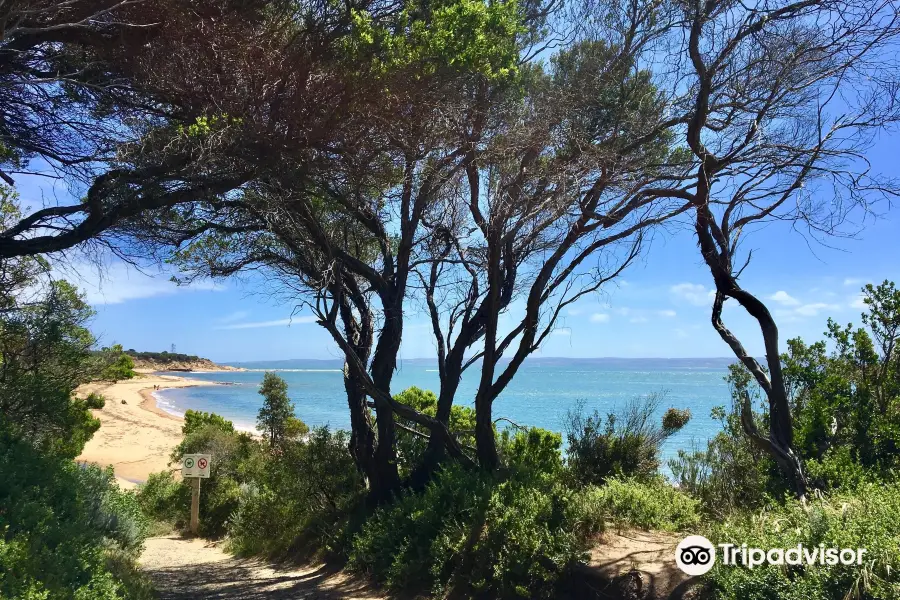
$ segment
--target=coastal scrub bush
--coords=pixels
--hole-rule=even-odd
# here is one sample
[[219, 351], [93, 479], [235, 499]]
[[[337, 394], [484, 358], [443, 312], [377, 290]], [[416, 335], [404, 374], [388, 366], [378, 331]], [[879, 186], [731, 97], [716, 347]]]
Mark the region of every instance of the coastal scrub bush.
[[650, 530], [680, 531], [694, 529], [700, 524], [699, 501], [674, 487], [661, 476], [650, 480], [640, 480], [612, 477], [603, 486], [586, 488], [584, 502], [621, 528], [629, 526]]
[[[250, 466], [261, 462], [261, 445], [248, 434], [236, 432], [230, 422], [217, 415], [208, 413], [194, 413], [189, 420], [186, 416], [183, 428], [185, 436], [180, 444], [173, 450], [172, 463], [180, 463], [184, 454], [201, 453], [212, 454], [210, 477], [204, 481], [203, 492], [200, 496], [200, 510], [203, 515], [200, 524], [200, 534], [209, 537], [220, 537], [226, 533], [228, 520], [239, 505], [242, 484], [249, 483], [256, 468]], [[182, 487], [188, 487], [188, 482], [182, 482]]]
[[368, 519], [354, 540], [349, 563], [393, 588], [409, 588], [444, 593], [454, 590], [464, 595], [503, 598], [529, 598], [554, 597], [558, 579], [575, 563], [582, 560], [590, 539], [603, 525], [579, 493], [563, 485], [559, 434], [535, 429], [502, 434], [500, 446], [506, 465], [502, 474], [494, 475], [452, 464], [445, 465], [423, 492], [409, 491], [389, 505], [380, 508]]
[[900, 579], [896, 576], [900, 570], [900, 483], [889, 484], [865, 484], [852, 493], [841, 492], [803, 502], [791, 499], [780, 505], [773, 505], [761, 511], [738, 514], [713, 527], [708, 536], [714, 544], [729, 543], [762, 549], [803, 547], [812, 550], [822, 545], [826, 548], [866, 548], [862, 565], [822, 564], [789, 566], [763, 565], [752, 569], [722, 565], [720, 560], [706, 578], [715, 597], [725, 600], [763, 599], [794, 600], [842, 600], [849, 598], [876, 600], [900, 599]]
[[188, 409], [183, 417], [182, 434], [185, 438], [194, 432], [200, 429], [208, 426], [213, 427], [227, 433], [234, 433], [235, 429], [232, 422], [217, 414]]
[[408, 491], [391, 504], [378, 509], [364, 524], [359, 534], [353, 539], [350, 564], [392, 588], [434, 589], [447, 582], [454, 568], [457, 553], [463, 551], [469, 531], [478, 515], [483, 514], [489, 495], [490, 484], [489, 477], [454, 464], [445, 467], [422, 492]]
[[258, 427], [265, 437], [270, 446], [277, 447], [287, 438], [298, 438], [308, 433], [308, 427], [294, 416], [294, 406], [288, 396], [288, 386], [285, 380], [272, 372], [266, 372], [258, 393], [263, 396], [263, 403], [259, 410], [257, 419]]
[[[427, 435], [430, 431], [416, 423], [403, 419], [395, 414], [394, 419], [406, 429], [397, 429], [397, 442], [398, 466], [401, 476], [409, 475], [422, 461], [428, 443], [426, 439], [409, 431], [412, 430]], [[449, 429], [464, 446], [474, 446], [475, 414], [474, 409], [454, 404], [451, 408], [449, 423]], [[416, 410], [432, 417], [436, 416], [438, 398], [433, 392], [413, 386], [394, 396], [397, 401], [410, 406]]]
[[[828, 491], [852, 491], [867, 482], [891, 481], [900, 469], [900, 351], [900, 292], [893, 283], [886, 281], [876, 286], [868, 285], [862, 289], [862, 299], [868, 310], [861, 315], [864, 327], [840, 326], [832, 320], [827, 321], [826, 340], [806, 345], [800, 338], [787, 340], [788, 351], [780, 357], [791, 409], [795, 450], [803, 461], [812, 487]], [[750, 442], [740, 424], [740, 399], [749, 395], [758, 430], [768, 430], [768, 404], [752, 376], [742, 364], [730, 366], [726, 380], [731, 388], [732, 410], [727, 414], [724, 408], [714, 408], [713, 417], [722, 423], [722, 431], [711, 440], [705, 449], [679, 452], [679, 457], [669, 463], [678, 486], [701, 499], [707, 512], [720, 517], [741, 509], [758, 508], [784, 496], [786, 484], [773, 459]]]
[[596, 409], [591, 415], [585, 415], [583, 402], [568, 412], [565, 422], [565, 429], [568, 443], [567, 454], [567, 463], [572, 479], [582, 485], [599, 485], [612, 476], [629, 476], [641, 478], [651, 478], [656, 475], [659, 465], [660, 448], [663, 442], [686, 424], [690, 417], [689, 411], [669, 410], [665, 415], [662, 425], [656, 425], [655, 416], [663, 399], [664, 394], [652, 394], [645, 399], [635, 399], [628, 403], [619, 415], [611, 413], [604, 419]]
[[[134, 561], [142, 546], [148, 527], [133, 494], [121, 491], [115, 483], [111, 469], [103, 470], [93, 466], [81, 466], [67, 458], [49, 455], [36, 450], [28, 441], [18, 439], [0, 428], [0, 574], [0, 598], [22, 598], [52, 600], [146, 598], [149, 591], [146, 579], [133, 570]], [[122, 577], [127, 570], [132, 570], [132, 577]]]
[[725, 379], [731, 391], [732, 403], [730, 410], [715, 406], [711, 412], [712, 419], [720, 423], [721, 431], [708, 441], [705, 448], [679, 449], [677, 458], [670, 460], [669, 465], [674, 480], [679, 488], [700, 499], [705, 512], [718, 518], [736, 511], [758, 508], [783, 497], [788, 490], [787, 485], [776, 464], [767, 453], [752, 443], [743, 430], [740, 415], [741, 398], [746, 394], [750, 399], [759, 431], [768, 431], [768, 402], [746, 368], [741, 364], [732, 364]]
[[365, 494], [365, 485], [348, 451], [348, 434], [343, 431], [331, 431], [326, 426], [313, 429], [305, 441], [289, 441], [283, 445], [283, 451], [261, 465], [252, 480], [242, 485], [239, 505], [231, 520], [229, 531], [231, 549], [242, 554], [263, 554], [279, 558], [318, 555], [345, 558], [349, 550], [351, 534], [357, 511]]
[[167, 471], [150, 474], [144, 484], [139, 487], [137, 493], [137, 499], [140, 506], [146, 515], [157, 522], [169, 524], [176, 528], [184, 527], [188, 524], [191, 492], [188, 486], [176, 481], [172, 473]]

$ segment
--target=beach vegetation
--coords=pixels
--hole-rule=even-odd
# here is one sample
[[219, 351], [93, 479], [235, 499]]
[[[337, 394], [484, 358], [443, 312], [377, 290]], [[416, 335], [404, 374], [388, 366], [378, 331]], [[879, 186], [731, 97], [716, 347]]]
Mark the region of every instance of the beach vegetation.
[[707, 521], [705, 535], [715, 544], [725, 543], [765, 549], [774, 548], [791, 549], [801, 545], [809, 552], [830, 548], [867, 550], [861, 564], [806, 564], [791, 566], [765, 564], [752, 569], [722, 565], [720, 560], [706, 577], [707, 595], [725, 600], [741, 600], [749, 598], [844, 600], [848, 598], [891, 600], [900, 597], [900, 580], [896, 577], [900, 566], [900, 483], [895, 481], [861, 485], [855, 490], [814, 495], [803, 502], [789, 497], [760, 511], [740, 511], [721, 521]]
[[142, 547], [147, 531], [148, 523], [133, 493], [120, 490], [113, 477], [112, 470], [77, 464], [68, 456], [40, 447], [0, 423], [0, 599], [19, 599], [65, 600], [85, 598], [150, 600], [151, 596], [147, 577], [134, 569], [134, 562]]
[[136, 351], [132, 348], [124, 352], [133, 359], [151, 361], [151, 362], [165, 364], [175, 362], [195, 362], [203, 360], [200, 356], [165, 351], [158, 352], [144, 351]]
[[586, 487], [582, 501], [604, 517], [610, 523], [621, 529], [636, 528], [647, 530], [693, 532], [702, 524], [699, 500], [685, 492], [672, 486], [670, 482], [660, 475], [656, 475], [652, 478], [627, 478], [615, 476], [607, 479], [603, 485]]
[[[185, 428], [188, 432], [172, 454], [170, 463], [178, 465], [185, 454], [201, 453], [214, 455], [210, 468], [210, 477], [204, 481], [203, 492], [200, 497], [200, 509], [204, 516], [199, 527], [202, 535], [215, 538], [225, 534], [230, 517], [238, 507], [241, 494], [241, 486], [249, 480], [252, 470], [262, 462], [262, 449], [250, 434], [236, 431], [231, 423], [214, 414], [199, 413], [204, 424], [193, 423], [190, 428], [185, 421]], [[181, 485], [189, 490], [189, 482], [183, 481]], [[189, 497], [191, 493], [182, 491], [185, 496]]]
[[656, 476], [660, 462], [661, 445], [672, 435], [685, 426], [690, 418], [690, 412], [671, 408], [665, 412], [660, 423], [658, 415], [660, 407], [665, 398], [664, 394], [655, 393], [643, 398], [630, 400], [618, 413], [612, 412], [604, 417], [596, 408], [592, 414], [586, 414], [583, 402], [567, 412], [564, 425], [568, 442], [566, 456], [568, 469], [574, 480], [583, 485], [601, 485], [609, 478], [617, 476], [651, 479]]
[[308, 432], [308, 427], [294, 416], [294, 406], [287, 394], [288, 389], [287, 384], [284, 380], [273, 372], [265, 372], [259, 392], [263, 397], [263, 403], [258, 412], [257, 421], [257, 427], [271, 447], [278, 447], [285, 439], [303, 436]]

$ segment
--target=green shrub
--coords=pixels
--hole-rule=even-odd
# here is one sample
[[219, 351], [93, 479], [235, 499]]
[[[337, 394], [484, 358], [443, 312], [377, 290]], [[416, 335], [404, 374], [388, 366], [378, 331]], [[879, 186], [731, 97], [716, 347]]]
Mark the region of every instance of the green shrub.
[[647, 481], [631, 479], [609, 478], [604, 486], [588, 488], [585, 492], [584, 502], [590, 505], [590, 510], [599, 512], [612, 521], [619, 527], [630, 526], [646, 529], [674, 531], [690, 530], [700, 524], [699, 502], [695, 499], [675, 488], [660, 477]]
[[133, 494], [121, 491], [115, 483], [111, 469], [104, 470], [91, 466], [80, 466], [68, 459], [41, 454], [31, 444], [0, 431], [0, 533], [0, 598], [85, 599], [145, 598], [146, 584], [138, 577], [123, 581], [111, 564], [132, 564], [140, 550], [147, 530], [147, 524]]
[[568, 412], [565, 426], [568, 444], [567, 453], [567, 463], [572, 480], [583, 485], [599, 485], [612, 476], [627, 476], [651, 478], [657, 474], [661, 445], [666, 439], [686, 424], [690, 417], [690, 412], [670, 409], [663, 420], [663, 427], [654, 423], [654, 417], [664, 396], [660, 394], [652, 394], [647, 399], [631, 401], [619, 415], [609, 414], [605, 419], [595, 410], [592, 415], [585, 416], [583, 404]]
[[513, 432], [505, 429], [500, 435], [498, 441], [498, 452], [508, 469], [512, 470], [520, 478], [528, 476], [535, 476], [541, 478], [548, 478], [554, 480], [560, 476], [564, 467], [560, 449], [562, 441], [560, 434], [539, 428], [530, 428]]
[[[241, 485], [249, 482], [257, 468], [249, 465], [261, 464], [262, 451], [259, 443], [248, 434], [236, 432], [230, 422], [215, 414], [189, 411], [191, 418], [186, 417], [183, 429], [186, 435], [173, 452], [172, 461], [179, 464], [184, 454], [203, 453], [212, 455], [210, 477], [203, 481], [200, 497], [200, 534], [209, 537], [221, 537], [226, 533], [228, 521], [239, 505], [241, 494]], [[182, 488], [189, 488], [189, 482], [181, 482]], [[180, 492], [189, 497], [190, 492]]]
[[454, 566], [454, 557], [463, 547], [474, 518], [483, 511], [489, 492], [489, 483], [486, 477], [478, 473], [470, 472], [457, 465], [449, 465], [420, 494], [412, 491], [405, 493], [392, 504], [378, 509], [364, 524], [361, 531], [353, 540], [350, 564], [393, 588], [434, 589], [447, 581]]
[[[787, 488], [775, 462], [763, 451], [751, 443], [741, 428], [737, 405], [728, 413], [722, 406], [712, 409], [712, 418], [721, 422], [722, 430], [708, 442], [705, 449], [679, 450], [677, 458], [670, 460], [669, 465], [674, 480], [680, 489], [701, 500], [704, 512], [719, 518], [737, 511], [762, 507], [776, 498], [782, 497]], [[761, 416], [765, 412], [762, 408], [765, 402], [758, 389], [749, 387], [749, 373], [741, 367], [733, 365], [728, 380], [736, 388], [735, 393], [746, 389], [761, 410], [759, 427], [761, 431], [767, 428]]]
[[603, 524], [582, 495], [562, 484], [561, 436], [538, 429], [501, 434], [499, 446], [506, 465], [501, 478], [448, 463], [422, 492], [406, 492], [392, 504], [378, 509], [353, 540], [351, 565], [374, 576], [378, 580], [394, 588], [410, 588], [445, 593], [452, 589], [458, 593], [491, 598], [555, 597], [557, 582], [570, 566], [583, 559], [589, 541]]
[[849, 598], [875, 600], [900, 599], [900, 579], [896, 576], [900, 570], [900, 483], [886, 485], [865, 484], [853, 493], [841, 493], [803, 503], [792, 500], [756, 513], [737, 515], [714, 527], [708, 536], [715, 544], [729, 543], [767, 550], [773, 548], [793, 548], [800, 544], [811, 549], [822, 544], [827, 548], [866, 548], [864, 565], [842, 565], [758, 566], [753, 569], [722, 565], [720, 560], [707, 577], [715, 597], [725, 600], [767, 599], [790, 600], [842, 600]]
[[243, 554], [264, 554], [277, 557], [320, 554], [344, 557], [348, 554], [356, 512], [365, 494], [365, 486], [348, 451], [348, 435], [342, 431], [332, 432], [326, 427], [313, 429], [306, 441], [289, 441], [283, 444], [282, 454], [273, 455], [255, 470], [256, 475], [241, 487], [239, 507], [233, 516], [229, 532], [231, 549]]
[[[407, 476], [421, 463], [427, 446], [427, 440], [404, 429], [397, 429], [397, 445], [398, 465], [401, 476]], [[451, 408], [449, 423], [449, 429], [463, 445], [474, 446], [475, 412], [472, 408], [454, 404]], [[413, 386], [404, 390], [394, 397], [397, 401], [410, 406], [422, 413], [433, 417], [436, 416], [438, 399], [433, 392]], [[395, 415], [395, 421], [407, 428], [425, 434], [430, 433], [427, 429], [411, 421], [405, 420]]]
[[227, 433], [234, 433], [235, 429], [233, 423], [214, 413], [210, 413], [188, 409], [185, 413], [182, 428], [182, 434], [185, 438], [200, 429], [208, 426], [213, 427]]
[[484, 519], [483, 531], [477, 538], [467, 562], [465, 574], [470, 588], [481, 596], [492, 598], [555, 598], [557, 583], [570, 567], [586, 558], [585, 553], [589, 545], [586, 533], [594, 533], [593, 529], [584, 527], [584, 518], [577, 510], [583, 505], [578, 501], [575, 492], [560, 483], [544, 489], [523, 483], [513, 478], [498, 485], [493, 489]]
[[189, 517], [191, 491], [188, 486], [176, 481], [172, 473], [168, 471], [150, 474], [145, 483], [138, 488], [137, 499], [140, 506], [146, 515], [159, 522], [169, 523], [175, 527], [184, 527], [188, 523]]

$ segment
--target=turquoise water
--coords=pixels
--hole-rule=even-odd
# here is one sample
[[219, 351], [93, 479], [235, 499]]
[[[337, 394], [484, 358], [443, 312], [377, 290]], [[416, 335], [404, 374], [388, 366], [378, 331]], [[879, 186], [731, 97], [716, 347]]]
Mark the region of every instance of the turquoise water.
[[[616, 412], [630, 399], [658, 392], [666, 393], [659, 413], [670, 407], [691, 409], [692, 419], [686, 427], [667, 441], [663, 449], [664, 459], [674, 456], [678, 449], [689, 449], [694, 443], [702, 443], [718, 431], [720, 425], [710, 418], [710, 410], [716, 405], [730, 405], [728, 390], [723, 379], [729, 359], [670, 360], [654, 359], [538, 359], [526, 362], [494, 406], [494, 417], [506, 417], [518, 423], [562, 431], [565, 414], [581, 400], [588, 412], [596, 408], [602, 413]], [[189, 409], [215, 412], [231, 420], [240, 428], [253, 429], [261, 400], [257, 390], [265, 370], [276, 370], [286, 381], [299, 418], [311, 426], [328, 424], [333, 428], [349, 428], [349, 417], [345, 399], [340, 361], [295, 361], [239, 364], [251, 370], [240, 372], [176, 373], [180, 376], [230, 384], [169, 389], [156, 392], [159, 407], [179, 416]], [[393, 380], [393, 390], [399, 391], [411, 386], [437, 390], [439, 381], [435, 363], [423, 360], [402, 362]], [[477, 385], [478, 371], [472, 370], [463, 377], [457, 398], [460, 404], [471, 405]]]

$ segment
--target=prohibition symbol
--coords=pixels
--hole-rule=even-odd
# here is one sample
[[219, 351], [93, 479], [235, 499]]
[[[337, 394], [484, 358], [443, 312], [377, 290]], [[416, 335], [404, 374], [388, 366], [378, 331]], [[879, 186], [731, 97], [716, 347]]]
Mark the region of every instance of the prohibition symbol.
[[202, 458], [197, 461], [198, 466], [201, 470], [205, 470], [208, 464], [207, 459], [203, 458]]
[[[184, 466], [189, 469], [193, 468], [194, 466], [194, 459], [192, 458], [186, 458], [184, 462]], [[205, 466], [205, 460], [204, 462], [204, 468]]]

